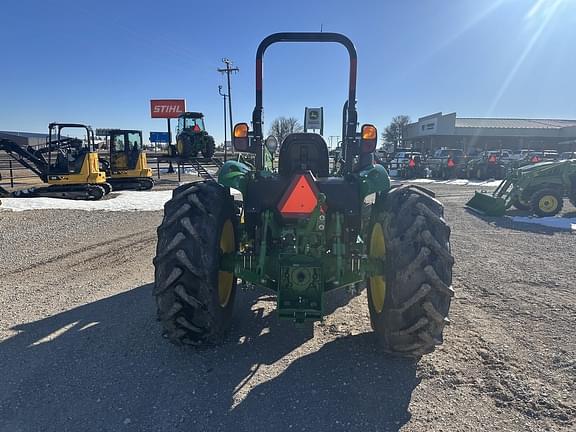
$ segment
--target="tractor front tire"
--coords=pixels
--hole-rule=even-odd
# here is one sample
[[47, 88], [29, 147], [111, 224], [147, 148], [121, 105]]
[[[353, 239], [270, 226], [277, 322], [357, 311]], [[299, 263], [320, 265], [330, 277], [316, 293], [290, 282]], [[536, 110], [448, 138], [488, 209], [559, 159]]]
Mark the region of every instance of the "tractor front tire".
[[434, 350], [442, 341], [444, 326], [449, 324], [448, 315], [453, 290], [451, 286], [453, 260], [449, 242], [450, 230], [443, 218], [443, 206], [429, 194], [416, 187], [399, 187], [378, 198], [373, 207], [368, 236], [369, 257], [381, 258], [385, 264], [385, 274], [368, 278], [368, 302], [372, 328], [380, 345], [388, 352], [404, 356], [417, 358]]
[[554, 216], [562, 210], [563, 204], [563, 196], [553, 189], [543, 189], [534, 193], [531, 198], [531, 208], [534, 214], [540, 217], [545, 217]]
[[173, 343], [179, 345], [217, 344], [222, 341], [231, 324], [236, 287], [236, 278], [234, 274], [220, 269], [222, 254], [234, 252], [238, 247], [237, 220], [233, 199], [228, 189], [215, 182], [198, 182], [184, 185], [174, 190], [172, 199], [166, 203], [162, 223], [158, 229], [158, 241], [155, 261], [155, 284], [153, 292], [156, 300], [158, 317], [163, 329], [163, 334]]

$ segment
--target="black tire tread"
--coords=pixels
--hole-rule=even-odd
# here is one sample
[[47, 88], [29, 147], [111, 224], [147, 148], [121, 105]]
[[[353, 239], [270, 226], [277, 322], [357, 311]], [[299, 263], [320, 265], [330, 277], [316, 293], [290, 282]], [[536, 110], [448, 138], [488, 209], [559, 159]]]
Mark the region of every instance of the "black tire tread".
[[153, 261], [155, 266], [155, 283], [153, 294], [156, 299], [158, 318], [161, 323], [165, 337], [175, 344], [180, 345], [218, 344], [222, 341], [230, 325], [235, 291], [235, 285], [228, 305], [224, 309], [218, 302], [216, 282], [219, 264], [219, 251], [218, 244], [221, 228], [225, 220], [231, 219], [236, 227], [233, 200], [228, 190], [215, 182], [202, 182], [184, 184], [173, 191], [173, 198], [166, 203], [163, 222], [158, 229], [158, 242], [156, 256]]
[[453, 259], [449, 246], [450, 230], [443, 217], [443, 205], [428, 194], [418, 189], [407, 186], [394, 189], [385, 196], [379, 196], [373, 208], [372, 223], [381, 222], [386, 237], [387, 263], [387, 291], [383, 310], [378, 314], [373, 305], [369, 287], [368, 294], [371, 322], [377, 338], [386, 351], [404, 356], [415, 357], [434, 351], [435, 347], [442, 343], [443, 328], [450, 323], [448, 316], [450, 302], [455, 292], [451, 286]]

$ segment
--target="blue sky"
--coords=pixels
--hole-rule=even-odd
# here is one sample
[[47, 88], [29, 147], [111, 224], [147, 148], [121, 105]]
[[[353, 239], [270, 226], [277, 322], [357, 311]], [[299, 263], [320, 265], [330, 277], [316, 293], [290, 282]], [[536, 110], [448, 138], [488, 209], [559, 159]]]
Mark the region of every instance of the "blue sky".
[[[438, 111], [457, 112], [459, 116], [484, 116], [576, 118], [576, 98], [574, 29], [576, 25], [576, 0], [517, 0], [289, 1], [138, 1], [39, 1], [22, 0], [3, 2], [0, 32], [0, 130], [45, 131], [50, 121], [84, 122], [96, 127], [140, 128], [146, 132], [165, 129], [165, 120], [150, 119], [149, 98], [186, 98], [188, 110], [204, 111], [208, 128], [219, 143], [223, 138], [222, 100], [217, 87], [225, 81], [216, 69], [222, 66], [221, 57], [230, 57], [241, 72], [233, 77], [234, 122], [250, 120], [254, 101], [254, 57], [257, 45], [268, 33], [287, 31], [332, 31], [346, 33], [354, 42], [358, 51], [358, 121], [375, 123], [381, 131], [394, 115], [407, 114], [414, 119]], [[266, 128], [277, 115], [290, 115], [303, 119], [304, 106], [325, 106], [325, 136], [340, 134], [341, 108], [347, 94], [347, 52], [337, 45], [301, 44], [272, 45], [265, 58], [264, 99]]]

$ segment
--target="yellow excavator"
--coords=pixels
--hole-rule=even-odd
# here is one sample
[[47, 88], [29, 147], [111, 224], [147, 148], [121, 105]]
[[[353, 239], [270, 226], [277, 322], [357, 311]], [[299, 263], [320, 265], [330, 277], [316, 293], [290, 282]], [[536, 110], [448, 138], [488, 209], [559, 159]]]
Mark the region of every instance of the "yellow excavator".
[[106, 173], [107, 180], [115, 190], [133, 189], [140, 190], [146, 190], [151, 189], [154, 185], [154, 181], [152, 175], [152, 170], [148, 167], [146, 154], [143, 149], [142, 138], [142, 132], [138, 130], [112, 129], [107, 129], [107, 135], [109, 138], [109, 161], [100, 157], [100, 162], [101, 166]]
[[[13, 192], [8, 192], [0, 187], [0, 196], [9, 197], [46, 197], [87, 200], [98, 200], [111, 191], [112, 187], [107, 181], [105, 172], [100, 171], [98, 157], [94, 144], [94, 133], [90, 127], [82, 124], [70, 123], [50, 123], [48, 141], [43, 147], [23, 147], [8, 139], [0, 139], [0, 150], [4, 151], [16, 161], [36, 174], [46, 185]], [[86, 133], [85, 139], [65, 136], [62, 131], [69, 129], [84, 129]]]

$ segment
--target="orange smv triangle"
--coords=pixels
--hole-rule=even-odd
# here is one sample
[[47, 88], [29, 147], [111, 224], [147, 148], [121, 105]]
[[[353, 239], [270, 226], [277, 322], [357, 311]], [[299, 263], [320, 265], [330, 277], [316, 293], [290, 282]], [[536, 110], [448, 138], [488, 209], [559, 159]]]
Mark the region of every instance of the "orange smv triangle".
[[494, 163], [498, 160], [497, 159], [495, 155], [493, 153], [489, 158], [489, 162]]
[[409, 162], [409, 164], [408, 164], [410, 168], [414, 168], [416, 164], [414, 160], [415, 159], [411, 159]]
[[448, 159], [447, 164], [447, 166], [451, 168], [455, 166], [455, 164], [453, 160], [452, 159]]
[[284, 216], [306, 216], [312, 213], [316, 207], [318, 202], [316, 194], [314, 189], [306, 175], [300, 175], [294, 183], [294, 180], [279, 204], [279, 211]]

